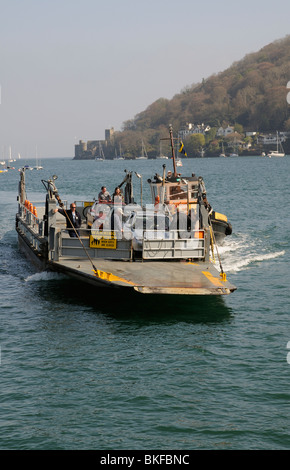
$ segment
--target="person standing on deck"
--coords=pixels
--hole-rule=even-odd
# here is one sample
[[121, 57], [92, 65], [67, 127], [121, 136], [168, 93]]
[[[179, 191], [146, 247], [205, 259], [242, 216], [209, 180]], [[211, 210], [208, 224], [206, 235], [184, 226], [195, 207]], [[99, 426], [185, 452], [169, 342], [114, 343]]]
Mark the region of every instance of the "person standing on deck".
[[101, 190], [98, 196], [99, 203], [110, 203], [111, 201], [111, 196], [109, 192], [107, 190], [105, 186], [102, 186]]
[[70, 236], [71, 237], [75, 237], [79, 236], [79, 232], [78, 228], [82, 227], [81, 226], [81, 217], [80, 212], [76, 211], [76, 207], [75, 203], [71, 203], [69, 208], [71, 209], [67, 210], [56, 208], [54, 212], [58, 212], [66, 218], [66, 224], [68, 232]]

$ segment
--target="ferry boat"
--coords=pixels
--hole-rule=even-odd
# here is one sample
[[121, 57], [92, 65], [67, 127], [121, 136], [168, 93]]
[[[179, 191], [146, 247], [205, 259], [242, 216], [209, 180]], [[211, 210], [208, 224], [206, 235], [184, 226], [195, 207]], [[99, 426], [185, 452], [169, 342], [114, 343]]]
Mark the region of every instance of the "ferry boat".
[[[133, 172], [128, 172], [119, 187], [124, 187], [124, 199], [116, 200], [111, 204], [88, 201], [74, 201], [83, 223], [78, 231], [72, 224], [67, 228], [66, 221], [69, 211], [59, 194], [56, 184], [56, 176], [42, 181], [46, 194], [45, 203], [40, 205], [29, 200], [26, 190], [25, 167], [20, 173], [18, 204], [16, 219], [19, 247], [39, 270], [46, 270], [62, 273], [96, 287], [105, 287], [139, 294], [178, 295], [228, 295], [237, 288], [228, 281], [221, 262], [210, 212], [207, 204], [203, 180], [194, 176], [184, 178], [176, 172], [175, 157], [173, 152], [174, 169], [172, 174], [168, 174], [163, 164], [163, 176], [156, 175], [149, 183], [151, 188], [154, 204], [144, 206], [141, 200], [139, 205], [134, 201], [132, 188]], [[212, 261], [216, 255], [219, 263], [219, 270]], [[65, 217], [57, 212], [58, 207], [62, 208]], [[116, 223], [116, 217], [121, 223], [119, 228]]]

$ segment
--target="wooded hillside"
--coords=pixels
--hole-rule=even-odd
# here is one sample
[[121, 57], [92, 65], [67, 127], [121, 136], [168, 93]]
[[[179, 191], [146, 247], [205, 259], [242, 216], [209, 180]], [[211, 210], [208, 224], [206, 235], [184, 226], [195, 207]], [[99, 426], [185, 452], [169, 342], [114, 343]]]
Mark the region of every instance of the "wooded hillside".
[[168, 125], [172, 124], [175, 133], [187, 123], [204, 123], [216, 128], [222, 126], [240, 124], [245, 131], [271, 132], [286, 130], [290, 131], [290, 105], [286, 102], [287, 91], [286, 86], [290, 78], [290, 36], [263, 47], [259, 52], [249, 54], [240, 61], [233, 64], [229, 68], [183, 90], [171, 99], [160, 98], [146, 109], [138, 114], [131, 120], [124, 122], [122, 132], [116, 132], [114, 145], [121, 145], [126, 155], [140, 155], [142, 138], [149, 156], [159, 152], [159, 138], [168, 135]]

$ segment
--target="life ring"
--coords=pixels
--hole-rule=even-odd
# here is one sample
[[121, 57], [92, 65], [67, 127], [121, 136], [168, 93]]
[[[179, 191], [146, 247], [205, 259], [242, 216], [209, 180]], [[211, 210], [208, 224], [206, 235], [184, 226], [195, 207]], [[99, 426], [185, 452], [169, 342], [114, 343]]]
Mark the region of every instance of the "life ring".
[[86, 219], [87, 217], [88, 212], [94, 204], [93, 202], [92, 204], [88, 205], [85, 207], [84, 207], [83, 211], [83, 215]]

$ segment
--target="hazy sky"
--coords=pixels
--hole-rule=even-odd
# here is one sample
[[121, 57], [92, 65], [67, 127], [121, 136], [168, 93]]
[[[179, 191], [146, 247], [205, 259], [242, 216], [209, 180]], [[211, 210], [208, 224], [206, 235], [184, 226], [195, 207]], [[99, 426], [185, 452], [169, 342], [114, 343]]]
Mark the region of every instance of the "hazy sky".
[[170, 99], [185, 87], [223, 70], [249, 53], [254, 52], [277, 39], [283, 38], [290, 33], [290, 0], [278, 0], [269, 3], [261, 0], [222, 1], [214, 0], [201, 1], [189, 0], [65, 0], [0, 0], [0, 79], [1, 93], [0, 116], [0, 158], [7, 153], [10, 145], [15, 156], [19, 151], [23, 157], [35, 157], [36, 149], [39, 157], [74, 156], [74, 143], [80, 140], [104, 139], [104, 129], [112, 127], [120, 131], [123, 122], [132, 118], [161, 96]]

